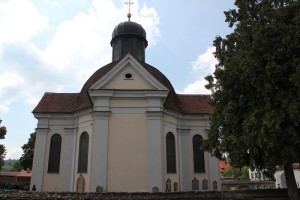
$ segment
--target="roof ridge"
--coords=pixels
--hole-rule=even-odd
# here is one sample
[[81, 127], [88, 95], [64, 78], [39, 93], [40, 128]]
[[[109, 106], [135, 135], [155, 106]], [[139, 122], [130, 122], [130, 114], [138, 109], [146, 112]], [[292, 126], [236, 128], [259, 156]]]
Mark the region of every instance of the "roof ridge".
[[43, 94], [73, 94], [76, 95], [74, 94], [79, 94], [79, 92], [75, 93], [77, 92], [46, 92]]
[[209, 94], [176, 94], [179, 96], [212, 96]]

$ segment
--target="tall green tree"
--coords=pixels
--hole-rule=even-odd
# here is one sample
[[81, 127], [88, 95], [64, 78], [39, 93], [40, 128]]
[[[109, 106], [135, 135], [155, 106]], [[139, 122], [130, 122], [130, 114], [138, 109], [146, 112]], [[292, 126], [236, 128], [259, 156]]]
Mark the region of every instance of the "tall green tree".
[[22, 168], [20, 164], [20, 160], [16, 160], [12, 166], [13, 167], [9, 170], [13, 172], [18, 172], [22, 170]]
[[[0, 144], [0, 172], [4, 164], [4, 160], [6, 153], [6, 149], [4, 145], [2, 144]], [[7, 132], [6, 128], [5, 126], [1, 126], [2, 121], [0, 118], [0, 139], [4, 139]]]
[[31, 171], [32, 167], [34, 151], [34, 148], [36, 136], [36, 132], [32, 133], [31, 133], [27, 143], [22, 146], [23, 152], [23, 153], [20, 159], [20, 163], [21, 167], [25, 170], [30, 169]]
[[291, 199], [299, 199], [299, 197], [291, 163], [297, 161], [295, 144], [300, 142], [300, 8], [300, 2], [296, 0], [235, 0], [236, 8], [225, 12], [226, 20], [234, 31], [225, 38], [217, 37], [213, 43], [216, 48], [215, 56], [218, 60], [214, 74], [206, 77], [208, 83], [206, 87], [212, 91], [211, 102], [213, 109], [211, 117], [211, 127], [208, 133], [208, 138], [205, 142], [205, 148], [220, 158], [226, 154], [230, 157], [232, 164], [236, 166], [248, 166], [260, 169], [271, 169], [278, 165], [284, 165], [289, 195]]

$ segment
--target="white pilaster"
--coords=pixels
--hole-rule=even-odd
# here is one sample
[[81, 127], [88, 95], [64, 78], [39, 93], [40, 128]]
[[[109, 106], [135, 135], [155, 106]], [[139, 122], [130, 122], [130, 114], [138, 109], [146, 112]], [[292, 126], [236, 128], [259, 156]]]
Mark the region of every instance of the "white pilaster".
[[48, 128], [37, 128], [36, 131], [36, 136], [34, 152], [33, 165], [32, 170], [32, 174], [30, 187], [31, 189], [34, 184], [36, 187], [36, 191], [42, 191], [43, 185], [44, 171], [48, 170], [47, 169], [45, 165], [44, 159], [46, 155], [47, 134], [49, 130]]
[[65, 135], [64, 133], [63, 143], [62, 148], [63, 146], [61, 164], [62, 168], [61, 172], [62, 176], [62, 182], [61, 180], [62, 186], [61, 191], [66, 192], [72, 192], [73, 188], [73, 177], [75, 153], [75, 135], [76, 129], [74, 128], [68, 128], [70, 129], [65, 129]]
[[162, 152], [162, 113], [160, 112], [147, 112], [148, 122], [148, 126], [149, 148], [149, 191], [151, 192], [154, 187], [155, 187], [159, 188], [159, 192], [163, 190], [162, 174], [162, 159], [163, 161]]
[[91, 192], [95, 192], [97, 186], [101, 186], [104, 190], [105, 191], [107, 191], [107, 167], [108, 145], [109, 122], [109, 120], [110, 112], [94, 112], [94, 128], [93, 141], [92, 156], [91, 183]]
[[178, 131], [180, 147], [179, 153], [180, 163], [180, 175], [181, 181], [180, 188], [181, 186], [181, 191], [191, 191], [191, 180], [192, 180], [190, 176], [190, 165], [191, 161], [190, 160], [191, 158], [189, 150], [191, 145], [190, 136], [190, 129], [179, 129]]
[[[208, 155], [209, 159], [209, 166], [208, 170], [210, 182], [210, 189], [213, 190], [213, 181], [217, 181], [218, 189], [219, 191], [221, 188], [221, 180], [219, 170], [219, 160], [215, 157], [211, 156], [211, 154]], [[214, 173], [214, 172], [218, 172], [219, 173]]]

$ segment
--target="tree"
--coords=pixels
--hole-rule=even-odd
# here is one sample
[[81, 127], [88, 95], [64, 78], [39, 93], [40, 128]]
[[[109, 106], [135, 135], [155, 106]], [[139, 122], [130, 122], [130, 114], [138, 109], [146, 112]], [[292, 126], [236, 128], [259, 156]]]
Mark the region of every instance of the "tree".
[[21, 167], [25, 170], [30, 169], [30, 170], [32, 169], [32, 165], [34, 152], [34, 148], [36, 136], [36, 135], [35, 131], [34, 133], [31, 133], [27, 143], [22, 146], [23, 152], [23, 153], [20, 159], [20, 163]]
[[224, 170], [223, 176], [227, 178], [232, 178], [240, 180], [249, 180], [249, 173], [248, 168], [249, 167], [245, 166], [241, 168], [237, 168], [230, 166], [225, 172]]
[[[0, 172], [4, 164], [4, 160], [6, 153], [6, 149], [4, 145], [2, 144], [0, 144]], [[2, 121], [0, 118], [0, 139], [4, 139], [7, 132], [6, 128], [5, 126], [1, 126]]]
[[236, 166], [248, 166], [259, 169], [273, 169], [277, 165], [284, 165], [289, 195], [291, 199], [299, 199], [299, 197], [291, 163], [296, 161], [296, 151], [295, 144], [300, 142], [300, 21], [300, 2], [296, 0], [235, 0], [236, 8], [225, 12], [226, 20], [234, 31], [225, 38], [218, 37], [213, 41], [216, 48], [215, 56], [218, 60], [214, 74], [206, 77], [208, 83], [206, 87], [212, 91], [211, 102], [213, 109], [211, 117], [211, 126], [208, 132], [208, 138], [205, 142], [205, 148], [221, 159], [226, 153], [230, 158], [232, 163]]
[[17, 167], [21, 164], [19, 164], [19, 160], [11, 159], [7, 160], [4, 160], [4, 166], [2, 167], [2, 171], [8, 172], [11, 171], [19, 171], [23, 168]]
[[22, 168], [20, 164], [20, 160], [16, 160], [12, 166], [13, 167], [9, 170], [13, 172], [18, 172], [22, 170]]

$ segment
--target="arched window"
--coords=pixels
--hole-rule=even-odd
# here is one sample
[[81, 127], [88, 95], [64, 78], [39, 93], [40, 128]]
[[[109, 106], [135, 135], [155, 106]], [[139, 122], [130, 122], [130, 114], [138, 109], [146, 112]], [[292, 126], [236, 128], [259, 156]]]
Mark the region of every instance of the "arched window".
[[116, 61], [120, 59], [120, 46], [119, 41], [118, 43], [114, 45], [113, 52], [113, 61]]
[[89, 136], [87, 132], [83, 132], [80, 137], [79, 146], [78, 164], [78, 173], [87, 173], [88, 159], [89, 140]]
[[136, 58], [140, 61], [144, 61], [144, 52], [143, 54], [144, 50], [143, 45], [141, 42], [137, 42], [136, 45]]
[[49, 155], [48, 164], [48, 173], [59, 173], [60, 163], [61, 147], [61, 143], [62, 139], [60, 135], [59, 134], [55, 134], [53, 135], [52, 135], [50, 143]]
[[193, 151], [194, 169], [194, 173], [198, 173], [205, 172], [205, 166], [204, 155], [204, 151], [202, 150], [203, 140], [202, 136], [198, 135], [195, 135], [193, 138]]
[[124, 57], [129, 53], [133, 54], [132, 53], [132, 43], [131, 42], [133, 41], [129, 40], [125, 40], [123, 43], [123, 53], [122, 57]]
[[176, 173], [176, 155], [175, 142], [175, 138], [173, 134], [174, 133], [169, 132], [166, 136], [166, 149], [167, 167], [167, 173]]

